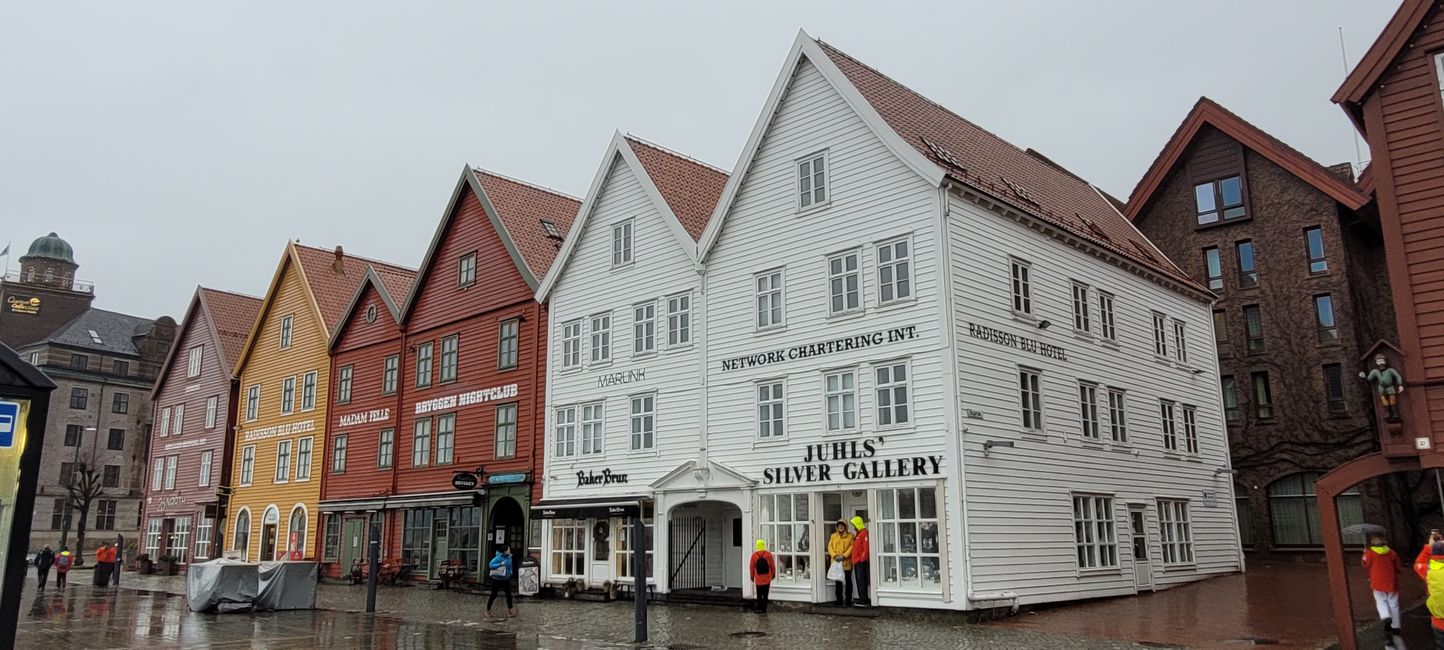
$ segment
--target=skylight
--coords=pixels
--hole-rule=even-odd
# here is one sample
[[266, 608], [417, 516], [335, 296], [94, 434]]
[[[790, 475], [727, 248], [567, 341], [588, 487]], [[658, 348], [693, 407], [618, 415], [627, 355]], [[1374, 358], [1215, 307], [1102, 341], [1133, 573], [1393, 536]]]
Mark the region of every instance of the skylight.
[[556, 225], [551, 221], [543, 219], [540, 222], [545, 230], [547, 237], [560, 240], [562, 237]]
[[938, 144], [926, 138], [922, 138], [922, 141], [937, 158], [944, 163], [960, 170], [967, 170], [964, 166], [950, 151]]
[[95, 329], [88, 329], [88, 333], [94, 343], [102, 345], [103, 341]]
[[1034, 205], [1040, 205], [1027, 189], [1007, 178], [1003, 176], [1002, 180], [1019, 199]]

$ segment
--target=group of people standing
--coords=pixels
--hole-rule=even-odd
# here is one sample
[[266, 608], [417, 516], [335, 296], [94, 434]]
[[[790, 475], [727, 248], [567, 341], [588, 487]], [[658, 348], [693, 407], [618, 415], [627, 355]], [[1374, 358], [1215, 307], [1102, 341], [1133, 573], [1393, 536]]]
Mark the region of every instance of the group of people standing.
[[[68, 572], [77, 564], [77, 557], [64, 545], [58, 554], [47, 544], [36, 556], [32, 564], [36, 567], [39, 589], [44, 591], [49, 580], [49, 574], [53, 568], [56, 575], [56, 586], [63, 589], [66, 585]], [[93, 586], [104, 586], [112, 583], [115, 574], [118, 570], [119, 549], [107, 541], [95, 553], [96, 562], [93, 572]]]
[[[827, 578], [834, 583], [835, 602], [840, 606], [870, 606], [870, 572], [869, 535], [862, 516], [854, 516], [850, 521], [838, 520], [827, 544], [829, 563]], [[759, 613], [767, 613], [770, 585], [776, 575], [775, 557], [767, 548], [766, 540], [758, 539], [755, 543], [756, 549], [749, 561], [749, 573], [755, 587], [756, 599], [749, 609]]]

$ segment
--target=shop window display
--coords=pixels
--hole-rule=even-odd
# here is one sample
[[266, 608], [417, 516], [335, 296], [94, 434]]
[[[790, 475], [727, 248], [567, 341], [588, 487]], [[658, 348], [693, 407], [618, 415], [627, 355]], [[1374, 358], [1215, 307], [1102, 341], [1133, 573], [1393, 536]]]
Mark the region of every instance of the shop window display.
[[762, 518], [762, 535], [776, 559], [776, 581], [785, 584], [806, 584], [811, 581], [809, 494], [777, 494], [761, 496]]
[[918, 488], [886, 489], [877, 491], [878, 518], [875, 523], [876, 535], [873, 552], [880, 563], [882, 588], [925, 591], [940, 591], [942, 586], [939, 525], [936, 490], [931, 487]]

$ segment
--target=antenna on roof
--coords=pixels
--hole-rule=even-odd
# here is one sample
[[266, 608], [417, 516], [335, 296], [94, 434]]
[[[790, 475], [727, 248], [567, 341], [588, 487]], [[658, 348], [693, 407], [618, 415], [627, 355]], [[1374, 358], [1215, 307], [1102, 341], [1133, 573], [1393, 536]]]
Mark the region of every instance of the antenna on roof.
[[[1339, 26], [1338, 31], [1341, 59], [1344, 77], [1347, 78], [1349, 71], [1348, 61], [1346, 53], [1343, 27]], [[1350, 130], [1353, 138], [1354, 146], [1356, 152], [1355, 163], [1361, 169], [1363, 164], [1361, 146], [1358, 131], [1351, 126]]]

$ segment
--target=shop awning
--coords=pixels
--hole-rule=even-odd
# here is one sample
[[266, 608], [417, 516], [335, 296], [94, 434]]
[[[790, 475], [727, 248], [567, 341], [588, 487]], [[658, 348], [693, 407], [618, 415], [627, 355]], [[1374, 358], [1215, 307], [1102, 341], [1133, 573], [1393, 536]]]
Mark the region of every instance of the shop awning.
[[398, 496], [324, 500], [319, 503], [320, 512], [374, 511], [379, 510], [433, 507], [472, 506], [475, 495], [485, 495], [485, 489], [471, 491], [455, 491]]
[[651, 511], [651, 498], [620, 499], [616, 498], [593, 498], [591, 499], [566, 499], [544, 500], [532, 506], [532, 519], [555, 519], [562, 518], [581, 519], [636, 516], [645, 509]]

